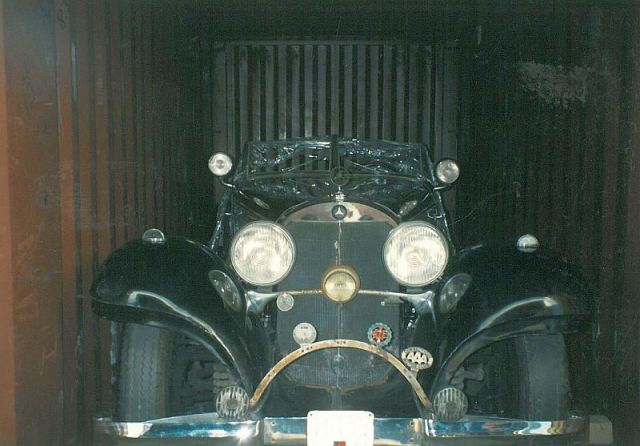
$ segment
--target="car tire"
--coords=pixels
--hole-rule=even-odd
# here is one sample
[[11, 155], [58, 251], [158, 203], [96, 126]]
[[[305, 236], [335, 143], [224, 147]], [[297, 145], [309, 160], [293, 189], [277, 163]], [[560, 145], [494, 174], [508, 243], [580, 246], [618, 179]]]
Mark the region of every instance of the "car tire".
[[554, 420], [567, 419], [570, 397], [569, 373], [566, 350], [563, 335], [557, 334], [555, 335], [530, 335], [518, 337], [513, 340], [516, 354], [518, 359], [518, 412], [520, 417], [531, 420]]
[[144, 325], [126, 324], [120, 328], [118, 339], [115, 396], [115, 420], [142, 421], [177, 415], [211, 412], [215, 410], [215, 397], [220, 389], [237, 383], [225, 365], [222, 364], [200, 343], [184, 335], [172, 331]]
[[159, 328], [144, 325], [132, 324], [127, 324], [122, 327], [119, 346], [119, 356], [115, 391], [116, 395], [115, 416], [116, 420], [131, 421], [144, 421], [168, 416], [170, 403], [170, 372], [174, 338], [173, 333]]

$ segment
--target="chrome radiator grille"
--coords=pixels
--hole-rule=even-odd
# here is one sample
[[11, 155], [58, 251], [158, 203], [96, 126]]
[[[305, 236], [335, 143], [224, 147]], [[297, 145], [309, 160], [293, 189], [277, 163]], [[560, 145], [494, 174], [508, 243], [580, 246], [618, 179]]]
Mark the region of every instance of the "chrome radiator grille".
[[[286, 226], [296, 242], [297, 254], [296, 263], [291, 273], [278, 287], [283, 290], [319, 289], [323, 273], [332, 265], [341, 264], [352, 266], [360, 276], [362, 289], [375, 290], [397, 290], [397, 285], [389, 275], [383, 263], [383, 244], [391, 227], [387, 222], [375, 221], [362, 221], [349, 223], [304, 221], [297, 221]], [[398, 355], [401, 308], [397, 305], [380, 305], [385, 298], [361, 295], [344, 305], [338, 305], [322, 295], [296, 296], [294, 308], [286, 312], [279, 311], [277, 317], [277, 330], [279, 353], [284, 356], [299, 347], [294, 341], [292, 334], [296, 325], [302, 322], [311, 323], [317, 330], [319, 340], [343, 338], [368, 342], [367, 333], [372, 324], [382, 322], [390, 327], [394, 336], [387, 349]], [[392, 369], [386, 362], [364, 352], [348, 349], [334, 349], [313, 353], [295, 362], [285, 372], [288, 378], [301, 385], [347, 389], [384, 383]]]

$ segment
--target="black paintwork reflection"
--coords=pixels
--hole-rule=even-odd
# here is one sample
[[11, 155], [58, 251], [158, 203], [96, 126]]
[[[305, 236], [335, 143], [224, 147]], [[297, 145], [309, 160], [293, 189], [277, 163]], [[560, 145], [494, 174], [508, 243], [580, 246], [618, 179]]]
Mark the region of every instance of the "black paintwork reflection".
[[543, 252], [527, 253], [517, 251], [514, 243], [509, 245], [477, 246], [461, 251], [452, 261], [446, 272], [446, 278], [462, 271], [472, 275], [472, 284], [450, 315], [440, 315], [437, 360], [441, 366], [432, 385], [432, 394], [447, 382], [465, 358], [488, 344], [521, 334], [532, 333], [562, 333], [584, 329], [590, 321], [593, 310], [593, 297], [582, 281], [572, 271], [569, 265]]
[[214, 351], [223, 362], [232, 365], [248, 388], [252, 388], [259, 373], [260, 363], [251, 334], [245, 327], [244, 313], [235, 313], [227, 309], [208, 279], [209, 271], [216, 269], [224, 271], [231, 276], [236, 277], [220, 258], [203, 245], [183, 239], [167, 239], [165, 244], [153, 245], [140, 240], [131, 242], [115, 252], [108, 258], [93, 285], [94, 308], [99, 315], [112, 319], [143, 323], [152, 322], [156, 325], [165, 326], [194, 334]]

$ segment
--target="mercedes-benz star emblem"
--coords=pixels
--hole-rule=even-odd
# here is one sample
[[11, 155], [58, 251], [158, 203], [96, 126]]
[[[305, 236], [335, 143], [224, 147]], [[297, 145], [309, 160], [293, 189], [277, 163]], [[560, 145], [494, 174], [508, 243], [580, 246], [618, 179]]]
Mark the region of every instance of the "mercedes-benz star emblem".
[[340, 221], [345, 219], [347, 216], [347, 208], [343, 205], [339, 204], [339, 205], [334, 206], [332, 210], [332, 215], [335, 219]]

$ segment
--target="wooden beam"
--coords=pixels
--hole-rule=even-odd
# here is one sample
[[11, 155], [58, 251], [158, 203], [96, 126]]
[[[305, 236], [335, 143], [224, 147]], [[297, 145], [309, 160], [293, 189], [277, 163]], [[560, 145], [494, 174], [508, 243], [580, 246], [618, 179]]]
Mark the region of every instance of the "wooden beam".
[[[56, 90], [55, 13], [52, 2], [25, 1], [4, 3], [1, 18], [4, 43], [4, 73], [6, 129], [1, 156], [8, 157], [9, 175], [9, 189], [0, 194], [5, 199], [9, 195], [9, 203], [2, 211], [4, 222], [9, 222], [10, 244], [2, 246], [3, 251], [10, 247], [12, 267], [13, 283], [9, 299], [3, 296], [10, 305], [4, 312], [13, 310], [14, 353], [15, 363], [15, 435], [17, 444], [63, 444], [62, 329], [62, 277], [61, 250], [57, 99]], [[10, 217], [4, 216], [6, 209], [10, 209]]]
[[0, 358], [3, 358], [3, 364], [0, 368], [0, 426], [0, 445], [12, 445], [16, 443], [15, 382], [15, 344], [13, 311], [15, 298], [11, 223], [10, 194], [10, 153], [7, 117], [7, 89], [6, 66], [4, 13], [5, 9], [4, 0], [0, 0], [0, 246], [4, 247], [0, 251], [0, 294], [4, 306], [0, 312]]

